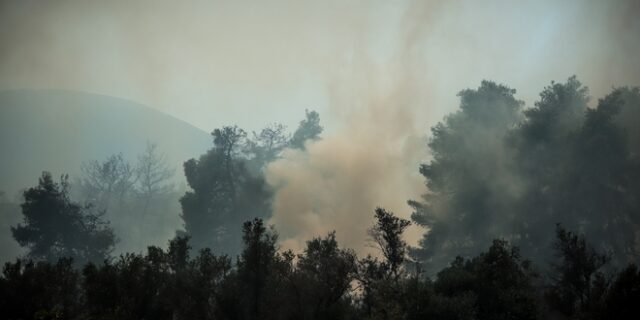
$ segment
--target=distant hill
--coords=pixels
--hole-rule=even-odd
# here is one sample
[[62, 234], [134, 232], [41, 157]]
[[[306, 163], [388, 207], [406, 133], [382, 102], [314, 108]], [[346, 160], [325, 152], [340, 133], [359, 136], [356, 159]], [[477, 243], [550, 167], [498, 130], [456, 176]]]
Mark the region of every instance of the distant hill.
[[109, 155], [120, 152], [130, 160], [135, 160], [137, 155], [143, 151], [148, 140], [157, 143], [159, 151], [165, 153], [168, 162], [176, 168], [176, 177], [182, 180], [182, 163], [190, 158], [199, 156], [212, 146], [212, 138], [208, 133], [192, 126], [185, 122], [135, 102], [107, 96], [78, 92], [43, 90], [17, 90], [0, 92], [0, 191], [5, 191], [8, 199], [15, 196], [18, 190], [37, 184], [37, 179], [44, 169], [56, 175], [63, 173], [78, 174], [82, 162], [93, 159], [103, 159]]

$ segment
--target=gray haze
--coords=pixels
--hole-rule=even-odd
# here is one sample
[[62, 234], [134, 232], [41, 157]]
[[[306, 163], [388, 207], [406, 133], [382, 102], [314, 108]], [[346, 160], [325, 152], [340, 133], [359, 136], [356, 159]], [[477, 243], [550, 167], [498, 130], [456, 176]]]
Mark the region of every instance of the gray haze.
[[[182, 173], [182, 164], [186, 159], [200, 155], [212, 146], [212, 137], [206, 132], [156, 110], [130, 101], [101, 95], [68, 91], [46, 90], [11, 90], [0, 92], [0, 145], [3, 151], [0, 157], [0, 192], [4, 193], [0, 197], [0, 260], [11, 259], [22, 251], [12, 238], [10, 228], [23, 220], [18, 204], [23, 202], [21, 190], [37, 185], [43, 170], [51, 172], [56, 179], [62, 174], [70, 174], [72, 183], [71, 187], [75, 200], [83, 203], [90, 198], [81, 195], [83, 188], [79, 183], [83, 175], [81, 168], [90, 161], [102, 162], [110, 156], [121, 153], [125, 160], [135, 167], [138, 156], [144, 153], [147, 142], [157, 144], [159, 154], [163, 155], [167, 165], [175, 171], [169, 182], [173, 185], [173, 191], [154, 202], [162, 202], [153, 207], [154, 219], [136, 220], [132, 211], [142, 210], [132, 205], [135, 201], [129, 197], [129, 206], [113, 206], [105, 213], [119, 240], [114, 253], [143, 250], [149, 244], [164, 245], [182, 225], [178, 200], [185, 188], [186, 182]], [[100, 205], [91, 200], [93, 205]]]
[[637, 62], [639, 43], [638, 3], [633, 1], [505, 1], [480, 2], [374, 1], [182, 1], [2, 1], [0, 11], [0, 88], [57, 88], [99, 93], [129, 99], [155, 107], [206, 130], [231, 122], [254, 130], [266, 122], [282, 121], [293, 126], [303, 108], [317, 108], [332, 129], [345, 121], [341, 114], [326, 114], [331, 111], [329, 90], [338, 75], [345, 72], [362, 74], [362, 70], [352, 68], [360, 54], [366, 54], [380, 68], [394, 62], [395, 53], [405, 40], [401, 34], [407, 23], [422, 25], [425, 29], [412, 35], [424, 46], [419, 72], [428, 79], [433, 103], [422, 106], [441, 116], [455, 105], [455, 93], [463, 88], [476, 86], [485, 77], [517, 87], [527, 103], [535, 100], [538, 90], [552, 79], [564, 79], [575, 73], [590, 85], [594, 96], [602, 96], [612, 85], [639, 84], [640, 67]]
[[[10, 198], [19, 190], [34, 185], [43, 170], [49, 171], [56, 176], [64, 173], [77, 176], [83, 163], [92, 160], [101, 160], [113, 154], [122, 153], [129, 161], [133, 161], [144, 149], [147, 141], [158, 144], [159, 149], [166, 154], [169, 164], [179, 170], [185, 160], [203, 153], [211, 146], [212, 140], [209, 134], [184, 122], [145, 106], [121, 99], [93, 94], [50, 90], [16, 90], [0, 92], [0, 143], [6, 151], [0, 160], [0, 190], [5, 191]], [[180, 173], [176, 179], [176, 184], [184, 183], [184, 179]]]
[[457, 106], [456, 92], [465, 88], [476, 88], [482, 79], [491, 79], [519, 90], [517, 96], [530, 106], [545, 84], [575, 74], [590, 87], [593, 97], [603, 97], [613, 86], [640, 85], [640, 4], [632, 1], [497, 1], [493, 2], [465, 1], [432, 2], [422, 1], [284, 1], [269, 2], [217, 1], [51, 1], [3, 1], [0, 7], [0, 89], [62, 89], [103, 94], [141, 102], [207, 131], [225, 124], [237, 124], [252, 131], [269, 122], [282, 122], [293, 128], [306, 107], [320, 112], [325, 128], [324, 140], [309, 145], [308, 152], [291, 151], [267, 169], [267, 181], [280, 188], [275, 198], [273, 222], [282, 233], [286, 246], [295, 248], [310, 236], [337, 228], [340, 242], [360, 250], [375, 206], [385, 206], [406, 218], [412, 210], [404, 202], [426, 192], [417, 166], [428, 158], [423, 139], [429, 128]]

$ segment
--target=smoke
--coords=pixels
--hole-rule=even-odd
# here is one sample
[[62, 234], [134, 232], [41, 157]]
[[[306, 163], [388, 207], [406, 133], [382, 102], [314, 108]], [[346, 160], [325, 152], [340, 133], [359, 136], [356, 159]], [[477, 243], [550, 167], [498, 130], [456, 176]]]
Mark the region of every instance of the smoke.
[[[488, 4], [475, 1], [449, 1], [436, 7], [428, 1], [409, 2], [405, 1], [297, 1], [285, 0], [265, 2], [215, 1], [18, 1], [0, 1], [0, 89], [59, 89], [83, 91], [120, 97], [154, 107], [207, 131], [231, 123], [255, 131], [264, 123], [277, 122], [293, 125], [304, 108], [314, 107], [328, 119], [332, 119], [324, 86], [333, 79], [324, 73], [347, 63], [354, 51], [365, 50], [376, 64], [391, 51], [398, 52], [397, 27], [405, 28], [402, 41], [419, 41], [430, 46], [421, 64], [429, 67], [434, 104], [429, 107], [442, 109], [440, 115], [455, 106], [455, 93], [462, 88], [474, 87], [485, 77], [520, 89], [521, 98], [530, 103], [536, 99], [538, 91], [552, 79], [564, 79], [574, 73], [590, 85], [594, 96], [603, 96], [613, 85], [638, 84], [640, 71], [637, 56], [640, 45], [637, 35], [640, 30], [637, 2], [532, 1], [528, 2], [496, 1]], [[410, 24], [430, 24], [428, 28], [411, 28]], [[427, 22], [421, 16], [430, 11]], [[325, 122], [325, 126], [333, 128], [333, 122]], [[364, 42], [369, 48], [359, 48]]]
[[[270, 221], [280, 233], [283, 249], [301, 250], [308, 239], [335, 230], [340, 243], [361, 253], [376, 253], [368, 244], [366, 231], [372, 224], [373, 209], [378, 205], [395, 212], [398, 216], [409, 219], [412, 210], [406, 204], [406, 199], [419, 199], [426, 191], [423, 177], [418, 174], [418, 167], [428, 159], [425, 134], [436, 119], [440, 118], [443, 106], [451, 107], [451, 99], [442, 98], [443, 87], [449, 89], [452, 100], [456, 93], [446, 84], [447, 78], [438, 62], [450, 60], [450, 55], [457, 57], [458, 65], [447, 64], [446, 72], [462, 75], [464, 80], [457, 80], [459, 90], [467, 84], [474, 87], [483, 79], [473, 75], [481, 69], [486, 77], [501, 75], [498, 80], [507, 79], [517, 88], [523, 88], [525, 101], [532, 102], [540, 89], [557, 75], [555, 68], [536, 69], [545, 64], [572, 68], [571, 73], [585, 74], [587, 79], [596, 78], [593, 92], [599, 95], [613, 85], [627, 83], [638, 83], [638, 78], [630, 72], [617, 72], [613, 74], [603, 70], [605, 64], [598, 62], [590, 69], [578, 62], [559, 62], [560, 57], [552, 57], [540, 52], [554, 41], [570, 36], [557, 31], [562, 27], [582, 15], [599, 20], [595, 6], [574, 11], [574, 4], [556, 8], [554, 14], [546, 17], [543, 25], [527, 37], [512, 37], [509, 41], [497, 36], [505, 31], [479, 25], [477, 31], [470, 36], [470, 21], [486, 15], [486, 11], [496, 13], [498, 8], [493, 6], [481, 7], [474, 14], [468, 6], [457, 3], [439, 6], [417, 0], [406, 7], [393, 36], [392, 53], [382, 57], [373, 53], [366, 37], [357, 38], [355, 47], [343, 67], [328, 76], [329, 108], [331, 115], [341, 120], [342, 125], [319, 141], [309, 142], [306, 151], [289, 150], [267, 169], [267, 181], [277, 189], [273, 205], [274, 215]], [[611, 45], [607, 54], [620, 56], [624, 61], [631, 61], [629, 47], [638, 47], [638, 41], [625, 41], [625, 50], [619, 50], [618, 41], [625, 39], [628, 31], [638, 27], [637, 23], [612, 23], [610, 28], [574, 29], [577, 37], [602, 36], [605, 30], [613, 30], [620, 35], [606, 41]], [[519, 192], [522, 184], [513, 176], [502, 171], [495, 181], [497, 189]], [[580, 39], [584, 50], [582, 54], [592, 61], [600, 61], [605, 52]], [[532, 19], [521, 7], [511, 17], [499, 16], [496, 23], [507, 25], [518, 19]], [[414, 226], [405, 236], [410, 244], [415, 245], [424, 230]], [[619, 14], [622, 7], [606, 7], [606, 21]], [[535, 80], [512, 74], [509, 69], [536, 76]], [[500, 162], [510, 161], [504, 154], [497, 152], [493, 156]], [[533, 12], [544, 10], [544, 6], [528, 4], [528, 9]], [[523, 49], [529, 53], [517, 57], [512, 54]], [[488, 229], [500, 229], [502, 225], [488, 225]], [[601, 70], [600, 76], [591, 75], [593, 70]], [[561, 57], [570, 51], [561, 49]], [[569, 73], [558, 77], [563, 80]], [[516, 22], [517, 29], [524, 27]], [[461, 43], [457, 47], [452, 42]]]
[[[273, 205], [274, 214], [270, 221], [280, 233], [283, 248], [298, 251], [304, 248], [305, 241], [334, 230], [340, 243], [359, 252], [376, 254], [367, 238], [367, 229], [371, 227], [374, 208], [381, 206], [406, 219], [410, 219], [411, 211], [405, 200], [418, 196], [425, 191], [423, 180], [416, 169], [427, 157], [425, 146], [426, 119], [430, 118], [428, 104], [430, 93], [428, 79], [424, 78], [426, 66], [421, 62], [425, 46], [421, 35], [429, 25], [430, 17], [437, 9], [418, 1], [409, 7], [398, 30], [399, 43], [386, 61], [376, 62], [367, 51], [365, 43], [354, 50], [349, 66], [334, 75], [328, 87], [331, 111], [345, 119], [342, 127], [317, 141], [307, 141], [306, 151], [286, 150], [282, 158], [267, 168], [267, 182], [277, 189]], [[407, 241], [414, 246], [424, 230], [413, 226], [405, 235]]]

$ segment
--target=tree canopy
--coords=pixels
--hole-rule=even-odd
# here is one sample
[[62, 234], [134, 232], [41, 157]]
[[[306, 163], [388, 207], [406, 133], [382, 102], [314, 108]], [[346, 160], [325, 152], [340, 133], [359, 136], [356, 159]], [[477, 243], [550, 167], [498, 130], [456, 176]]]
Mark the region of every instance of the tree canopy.
[[415, 258], [437, 269], [456, 255], [468, 257], [476, 254], [494, 238], [501, 237], [513, 241], [528, 256], [537, 261], [549, 261], [552, 235], [549, 227], [557, 223], [582, 232], [600, 249], [610, 253], [613, 265], [621, 268], [640, 254], [637, 239], [639, 203], [637, 178], [640, 166], [636, 145], [630, 144], [637, 134], [621, 114], [636, 114], [640, 108], [640, 95], [636, 89], [619, 88], [600, 100], [595, 108], [588, 108], [588, 89], [572, 76], [564, 83], [552, 83], [542, 91], [534, 107], [527, 109], [514, 96], [515, 90], [485, 80], [477, 90], [463, 90], [460, 94], [460, 109], [432, 128], [432, 134], [428, 146], [434, 159], [420, 167], [428, 189], [422, 200], [409, 202], [414, 208], [413, 221], [429, 229], [418, 246], [411, 251]]

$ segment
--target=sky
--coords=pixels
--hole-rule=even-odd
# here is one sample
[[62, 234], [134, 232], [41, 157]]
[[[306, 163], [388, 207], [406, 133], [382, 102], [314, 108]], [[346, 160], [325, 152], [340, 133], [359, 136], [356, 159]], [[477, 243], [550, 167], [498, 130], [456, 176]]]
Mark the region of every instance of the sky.
[[[225, 124], [234, 123], [254, 131], [269, 122], [281, 122], [294, 127], [306, 108], [319, 110], [329, 130], [344, 125], [344, 117], [339, 111], [349, 106], [331, 106], [331, 87], [353, 85], [341, 83], [345, 77], [359, 78], [373, 66], [358, 69], [356, 60], [365, 56], [375, 68], [384, 69], [399, 62], [395, 53], [407, 36], [422, 46], [419, 68], [430, 96], [424, 106], [434, 118], [422, 120], [426, 127], [457, 106], [456, 93], [461, 89], [477, 86], [483, 78], [507, 84], [517, 89], [521, 98], [532, 104], [540, 90], [552, 80], [562, 81], [574, 74], [591, 88], [596, 98], [614, 86], [640, 84], [640, 64], [638, 58], [640, 43], [640, 3], [631, 1], [340, 1], [27, 1], [0, 1], [0, 89], [32, 88], [77, 90], [125, 98], [151, 106], [208, 131]], [[406, 34], [407, 24], [413, 24], [413, 34]]]
[[[424, 141], [430, 127], [458, 106], [457, 91], [478, 86], [483, 78], [505, 84], [519, 91], [516, 96], [532, 106], [541, 90], [553, 80], [564, 81], [573, 74], [590, 88], [595, 101], [616, 86], [640, 86], [640, 1], [222, 1], [61, 1], [0, 1], [0, 89], [62, 89], [102, 94], [136, 101], [183, 120], [208, 132], [223, 125], [236, 124], [251, 131], [273, 122], [285, 123], [293, 130], [308, 108], [319, 111], [325, 129], [324, 140], [309, 146], [307, 153], [291, 151], [266, 170], [269, 183], [280, 188], [274, 202], [274, 216], [271, 221], [281, 232], [283, 243], [296, 249], [311, 235], [338, 229], [338, 239], [352, 246], [363, 247], [366, 224], [354, 225], [372, 215], [374, 206], [382, 205], [407, 218], [411, 213], [405, 202], [425, 192], [424, 182], [416, 169], [428, 156]], [[381, 173], [372, 178], [370, 172]], [[416, 240], [420, 231], [413, 231]]]

